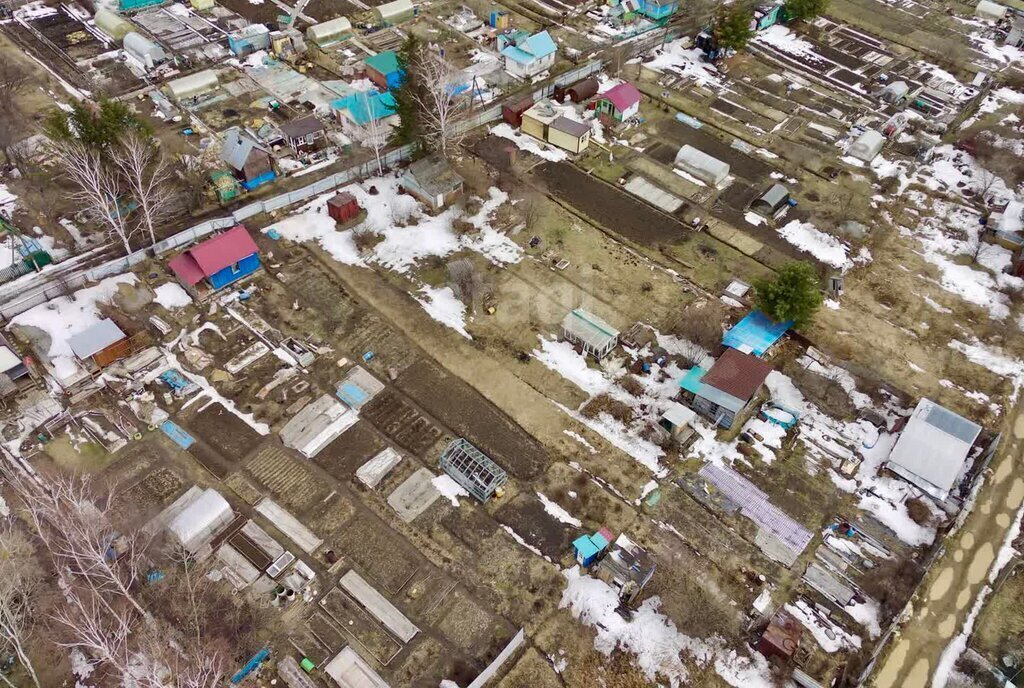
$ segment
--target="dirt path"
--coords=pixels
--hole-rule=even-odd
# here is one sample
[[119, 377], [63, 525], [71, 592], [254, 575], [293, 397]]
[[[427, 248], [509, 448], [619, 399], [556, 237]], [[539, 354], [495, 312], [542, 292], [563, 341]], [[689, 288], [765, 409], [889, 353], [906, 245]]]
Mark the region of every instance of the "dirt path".
[[1024, 463], [1024, 406], [1018, 405], [1005, 426], [1003, 448], [986, 475], [986, 484], [982, 487], [973, 511], [955, 538], [946, 543], [946, 550], [918, 590], [913, 618], [905, 625], [870, 683], [878, 688], [924, 688], [929, 685], [943, 651], [961, 630], [975, 600], [987, 583], [989, 571], [1024, 500], [1024, 478], [1018, 474]]

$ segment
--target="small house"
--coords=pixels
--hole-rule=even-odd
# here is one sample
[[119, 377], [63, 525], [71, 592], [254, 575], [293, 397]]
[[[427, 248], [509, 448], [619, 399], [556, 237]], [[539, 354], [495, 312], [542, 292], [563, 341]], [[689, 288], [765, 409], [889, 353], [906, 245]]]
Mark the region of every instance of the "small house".
[[247, 190], [252, 190], [265, 183], [272, 181], [276, 176], [270, 151], [259, 143], [252, 137], [237, 127], [233, 127], [225, 132], [225, 138], [221, 151], [221, 160], [231, 169], [232, 173], [243, 187]]
[[564, 317], [561, 323], [563, 338], [577, 346], [582, 348], [584, 355], [590, 355], [599, 360], [609, 354], [618, 345], [619, 332], [604, 321], [596, 316], [582, 309], [574, 309]]
[[301, 118], [294, 119], [283, 124], [280, 128], [285, 140], [295, 153], [307, 152], [316, 149], [318, 142], [326, 136], [326, 130], [318, 118], [311, 114]]
[[654, 21], [660, 21], [666, 19], [679, 10], [679, 0], [640, 0], [639, 13]]
[[596, 576], [619, 590], [620, 597], [626, 604], [632, 604], [654, 575], [656, 565], [649, 553], [624, 534], [620, 534], [608, 552], [600, 561]]
[[752, 202], [751, 207], [752, 211], [767, 218], [772, 219], [785, 208], [789, 206], [790, 194], [787, 188], [779, 183], [774, 184], [760, 196]]
[[73, 335], [68, 339], [68, 343], [76, 358], [83, 363], [91, 362], [96, 368], [103, 368], [126, 356], [131, 353], [131, 343], [128, 337], [109, 317]]
[[749, 410], [772, 368], [768, 363], [753, 355], [729, 347], [707, 371], [698, 365], [688, 371], [679, 383], [683, 398], [693, 410], [711, 420], [717, 425], [727, 429], [731, 428], [737, 419]]
[[583, 567], [588, 567], [594, 564], [603, 554], [610, 544], [611, 534], [607, 529], [603, 529], [590, 535], [582, 535], [572, 542], [575, 560]]
[[783, 20], [783, 13], [784, 3], [780, 0], [776, 0], [773, 2], [761, 5], [755, 8], [753, 12], [753, 17], [756, 31], [761, 31], [770, 27], [778, 23]]
[[503, 104], [502, 109], [502, 117], [504, 121], [514, 127], [520, 127], [522, 124], [522, 115], [534, 105], [534, 100], [532, 96], [527, 96], [517, 101]]
[[557, 46], [546, 30], [530, 36], [524, 32], [520, 31], [509, 34], [501, 34], [498, 38], [498, 45], [499, 51], [503, 58], [505, 71], [515, 77], [526, 79], [531, 78], [550, 68], [555, 62], [557, 50]]
[[347, 17], [338, 17], [327, 21], [310, 26], [306, 31], [306, 39], [312, 44], [320, 48], [329, 47], [352, 36], [352, 23]]
[[260, 266], [258, 248], [246, 229], [243, 225], [237, 225], [232, 229], [199, 243], [183, 252], [169, 261], [168, 266], [188, 292], [197, 298], [232, 284], [256, 272]]
[[397, 53], [393, 51], [386, 51], [367, 57], [364, 61], [367, 76], [380, 90], [390, 90], [400, 88], [403, 77]]
[[445, 449], [440, 458], [439, 465], [442, 470], [480, 502], [487, 502], [498, 492], [507, 481], [507, 473], [486, 455], [464, 438], [457, 438]]
[[396, 26], [411, 20], [415, 18], [417, 10], [411, 0], [393, 0], [393, 1], [374, 7], [373, 11], [377, 21], [386, 26]]
[[975, 17], [985, 20], [995, 22], [1001, 21], [1006, 15], [1008, 11], [1007, 7], [1001, 4], [988, 0], [979, 0], [975, 8]]
[[756, 650], [772, 663], [787, 665], [793, 658], [799, 646], [804, 629], [801, 623], [786, 611], [780, 609], [772, 618], [755, 645]]
[[442, 155], [435, 153], [412, 163], [403, 174], [402, 183], [405, 190], [436, 212], [449, 205], [463, 193], [464, 181]]
[[603, 122], [621, 122], [637, 114], [639, 110], [641, 95], [638, 89], [628, 82], [623, 82], [608, 90], [597, 99], [596, 111]]
[[958, 485], [969, 467], [968, 456], [981, 431], [980, 426], [926, 398], [922, 398], [909, 418], [890, 454], [885, 467], [920, 489], [938, 501], [943, 502]]
[[850, 146], [847, 153], [852, 157], [865, 162], [871, 162], [881, 151], [885, 142], [885, 138], [880, 132], [873, 130], [868, 130], [858, 137]]
[[261, 50], [268, 50], [270, 46], [270, 30], [263, 24], [251, 24], [228, 34], [228, 45], [233, 54], [242, 58]]
[[557, 86], [554, 91], [553, 97], [555, 101], [561, 103], [565, 101], [566, 95], [574, 103], [580, 103], [590, 99], [598, 93], [600, 82], [594, 77], [589, 77], [573, 84], [569, 86]]
[[786, 333], [793, 326], [793, 321], [775, 322], [760, 310], [753, 310], [725, 333], [722, 341], [725, 346], [762, 358]]
[[716, 187], [725, 182], [729, 175], [730, 168], [728, 164], [709, 155], [690, 145], [686, 144], [680, 148], [675, 158], [675, 166], [704, 183]]
[[591, 135], [591, 126], [585, 123], [570, 119], [561, 114], [549, 100], [542, 100], [522, 114], [522, 132], [540, 140], [547, 142], [571, 153], [578, 154], [588, 147]]
[[389, 91], [373, 92], [357, 92], [332, 102], [331, 107], [336, 119], [341, 123], [351, 122], [358, 126], [364, 126], [372, 122], [382, 122], [387, 124], [391, 117], [397, 117], [395, 112], [396, 104], [393, 94]]
[[360, 208], [357, 199], [351, 194], [347, 192], [340, 192], [327, 201], [327, 210], [330, 217], [340, 224], [344, 224], [357, 217], [360, 212]]

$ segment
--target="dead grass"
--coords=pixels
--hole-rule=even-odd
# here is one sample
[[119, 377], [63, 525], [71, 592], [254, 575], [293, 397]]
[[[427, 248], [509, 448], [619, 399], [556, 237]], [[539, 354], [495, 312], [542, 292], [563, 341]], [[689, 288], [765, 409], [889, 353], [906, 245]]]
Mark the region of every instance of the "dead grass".
[[585, 406], [581, 410], [582, 415], [587, 418], [592, 419], [597, 418], [600, 414], [605, 413], [626, 424], [632, 422], [634, 415], [633, 409], [626, 404], [614, 399], [607, 394], [602, 394], [595, 397]]

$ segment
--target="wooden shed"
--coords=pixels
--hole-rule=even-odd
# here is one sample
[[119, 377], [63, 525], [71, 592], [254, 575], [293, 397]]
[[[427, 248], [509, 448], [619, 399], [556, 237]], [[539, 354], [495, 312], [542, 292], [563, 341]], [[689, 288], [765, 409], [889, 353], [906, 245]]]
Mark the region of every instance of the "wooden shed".
[[533, 106], [534, 102], [532, 96], [528, 96], [513, 103], [503, 105], [502, 112], [503, 120], [507, 123], [514, 127], [520, 127], [522, 123], [522, 114]]
[[329, 216], [339, 223], [343, 224], [357, 217], [360, 212], [360, 208], [356, 199], [353, 195], [347, 192], [340, 192], [327, 201], [327, 208]]

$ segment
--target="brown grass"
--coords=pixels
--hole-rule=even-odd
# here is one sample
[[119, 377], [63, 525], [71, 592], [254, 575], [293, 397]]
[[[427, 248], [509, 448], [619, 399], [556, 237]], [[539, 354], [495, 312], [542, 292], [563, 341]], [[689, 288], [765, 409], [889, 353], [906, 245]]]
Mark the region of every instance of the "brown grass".
[[601, 413], [605, 413], [622, 422], [628, 424], [633, 420], [634, 414], [633, 409], [624, 403], [614, 399], [606, 394], [601, 394], [593, 398], [581, 411], [584, 417], [592, 419], [598, 417]]

